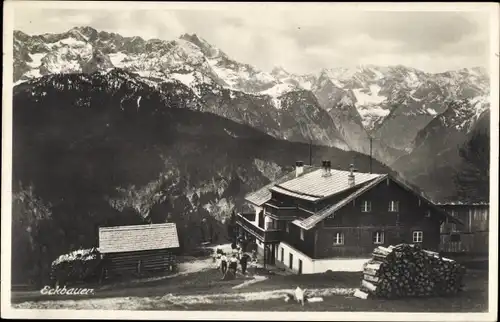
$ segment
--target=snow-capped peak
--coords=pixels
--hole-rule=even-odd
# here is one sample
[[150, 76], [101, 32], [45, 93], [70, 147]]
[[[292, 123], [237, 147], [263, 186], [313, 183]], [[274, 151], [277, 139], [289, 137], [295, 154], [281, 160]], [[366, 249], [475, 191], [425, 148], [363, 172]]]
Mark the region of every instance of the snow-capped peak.
[[285, 70], [282, 66], [277, 66], [272, 69], [271, 74], [272, 75], [277, 78], [279, 79], [280, 78], [286, 77], [290, 75], [290, 73]]
[[195, 34], [187, 34], [187, 33], [182, 35], [178, 38], [187, 41], [193, 44], [199, 48], [207, 57], [208, 58], [215, 58], [219, 56], [225, 56], [225, 54], [217, 48], [209, 43], [204, 39]]

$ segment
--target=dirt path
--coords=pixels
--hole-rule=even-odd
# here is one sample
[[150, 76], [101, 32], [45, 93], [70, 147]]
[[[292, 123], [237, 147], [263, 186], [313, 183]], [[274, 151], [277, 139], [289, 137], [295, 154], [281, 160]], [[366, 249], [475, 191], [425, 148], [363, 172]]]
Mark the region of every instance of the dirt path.
[[[21, 309], [42, 309], [46, 308], [55, 309], [121, 309], [134, 310], [153, 309], [168, 308], [174, 306], [180, 306], [186, 308], [190, 305], [207, 304], [223, 304], [229, 302], [246, 302], [285, 298], [285, 294], [293, 292], [293, 289], [282, 289], [278, 290], [257, 292], [237, 293], [206, 294], [204, 295], [181, 295], [165, 294], [164, 296], [144, 297], [126, 297], [95, 299], [69, 300], [46, 301], [32, 302], [25, 302], [13, 305], [14, 308]], [[322, 289], [311, 289], [307, 291], [310, 296], [317, 297], [322, 297], [336, 295], [340, 295], [349, 296], [353, 294], [355, 289], [347, 288], [326, 288]]]
[[249, 285], [257, 283], [262, 281], [267, 280], [267, 277], [258, 275], [254, 275], [252, 280], [249, 280], [242, 283], [233, 287], [233, 289], [238, 289], [243, 288]]
[[[14, 302], [13, 307], [20, 309], [103, 309], [126, 310], [233, 310], [260, 311], [264, 310], [287, 311], [305, 310], [310, 311], [387, 311], [415, 312], [438, 311], [442, 312], [469, 311], [479, 312], [487, 309], [488, 297], [488, 272], [469, 272], [466, 276], [466, 289], [455, 297], [406, 299], [402, 301], [370, 300], [361, 300], [351, 296], [359, 283], [360, 276], [350, 273], [345, 273], [328, 276], [321, 275], [315, 276], [302, 275], [298, 276], [272, 276], [267, 279], [257, 278], [248, 283], [238, 280], [221, 283], [219, 272], [215, 270], [207, 270], [202, 272], [181, 276], [172, 283], [163, 284], [154, 282], [148, 285], [106, 291], [101, 297], [72, 298], [56, 297], [35, 298]], [[297, 285], [306, 290], [311, 297], [324, 297], [324, 302], [316, 303], [308, 303], [303, 307], [284, 301], [285, 294], [293, 292]], [[200, 267], [194, 264], [187, 264], [186, 271]]]

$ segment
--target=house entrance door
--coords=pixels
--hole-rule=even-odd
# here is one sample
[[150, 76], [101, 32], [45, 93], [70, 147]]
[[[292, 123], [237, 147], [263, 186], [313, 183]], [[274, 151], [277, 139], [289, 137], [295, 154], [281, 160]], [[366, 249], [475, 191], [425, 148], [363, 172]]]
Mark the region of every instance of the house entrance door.
[[265, 260], [266, 264], [268, 264], [273, 265], [275, 257], [274, 246], [267, 245], [266, 244], [264, 248], [265, 256]]

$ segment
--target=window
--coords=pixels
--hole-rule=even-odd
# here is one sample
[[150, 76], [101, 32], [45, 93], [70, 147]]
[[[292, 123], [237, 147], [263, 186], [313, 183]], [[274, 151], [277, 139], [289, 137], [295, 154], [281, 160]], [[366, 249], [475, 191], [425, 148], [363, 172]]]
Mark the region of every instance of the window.
[[431, 211], [429, 210], [427, 210], [426, 215], [425, 217], [428, 218], [432, 217], [431, 216]]
[[266, 223], [266, 230], [276, 230], [278, 226], [278, 224], [276, 220], [272, 219], [271, 220], [271, 221]]
[[333, 244], [336, 245], [343, 245], [344, 243], [344, 237], [343, 233], [336, 233], [334, 237], [334, 239]]
[[459, 234], [451, 234], [450, 237], [450, 242], [460, 242], [461, 240], [461, 235]]
[[361, 205], [361, 211], [364, 212], [370, 212], [371, 210], [371, 202], [369, 201], [363, 201]]
[[281, 262], [284, 262], [284, 248], [281, 248]]
[[473, 217], [475, 221], [486, 221], [486, 213], [484, 211], [476, 210], [478, 211], [474, 211], [474, 213]]
[[421, 243], [423, 240], [423, 232], [421, 231], [414, 231], [413, 234], [413, 242], [416, 243]]
[[375, 231], [373, 235], [373, 243], [376, 244], [383, 244], [384, 242], [384, 232], [380, 231]]
[[301, 228], [300, 231], [300, 239], [303, 240], [304, 240], [304, 229]]
[[289, 233], [290, 231], [290, 226], [289, 222], [286, 222], [286, 232]]
[[398, 212], [399, 210], [399, 201], [390, 201], [389, 206], [389, 212]]

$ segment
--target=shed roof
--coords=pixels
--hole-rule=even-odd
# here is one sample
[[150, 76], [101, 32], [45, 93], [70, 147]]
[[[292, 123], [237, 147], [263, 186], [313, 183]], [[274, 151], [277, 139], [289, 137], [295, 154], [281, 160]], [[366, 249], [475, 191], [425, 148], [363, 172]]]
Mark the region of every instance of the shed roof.
[[174, 248], [179, 247], [179, 243], [176, 225], [175, 223], [165, 223], [163, 224], [151, 224], [126, 226], [104, 227], [99, 227], [99, 251], [102, 253], [113, 253], [122, 252], [141, 251]]

